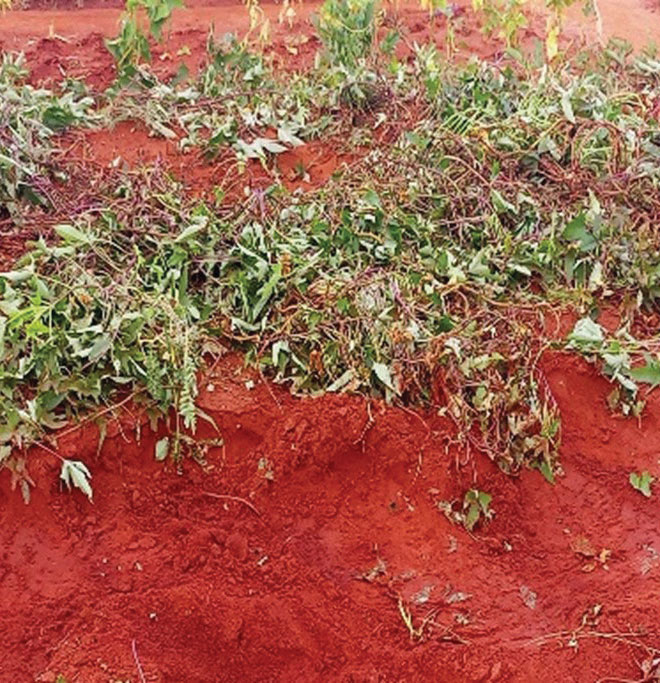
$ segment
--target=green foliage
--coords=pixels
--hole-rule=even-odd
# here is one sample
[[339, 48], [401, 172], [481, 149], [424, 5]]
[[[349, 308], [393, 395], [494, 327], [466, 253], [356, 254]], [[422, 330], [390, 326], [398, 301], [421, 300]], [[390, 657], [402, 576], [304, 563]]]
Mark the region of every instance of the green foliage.
[[119, 34], [114, 38], [106, 40], [106, 46], [115, 59], [118, 79], [121, 83], [135, 75], [137, 67], [141, 61], [151, 61], [151, 53], [149, 45], [149, 37], [140, 26], [139, 19], [139, 13], [143, 10], [147, 17], [149, 26], [149, 35], [159, 42], [162, 38], [163, 28], [169, 20], [172, 12], [175, 8], [183, 6], [183, 0], [126, 0], [126, 6], [121, 18]]
[[[534, 8], [529, 0], [472, 0], [472, 9], [483, 16], [484, 20], [483, 30], [488, 34], [493, 35], [503, 40], [510, 49], [518, 44], [521, 31], [528, 26], [530, 14], [539, 7]], [[548, 12], [546, 40], [546, 52], [548, 61], [552, 61], [558, 53], [558, 40], [562, 22], [561, 18], [564, 9], [573, 4], [577, 0], [545, 0], [544, 4]], [[593, 0], [584, 0], [584, 5], [593, 7]], [[599, 34], [603, 28], [599, 26]]]
[[43, 89], [38, 89], [26, 83], [27, 72], [23, 56], [2, 53], [0, 65], [0, 100], [3, 104], [0, 125], [0, 218], [6, 211], [16, 222], [22, 222], [24, 211], [22, 202], [48, 208], [50, 204], [47, 191], [51, 178], [57, 171], [49, 162], [52, 137], [71, 126], [89, 125], [95, 118], [89, 113], [93, 100], [83, 92], [71, 90], [58, 95]]
[[[651, 356], [645, 349], [646, 345], [639, 342], [624, 328], [618, 331], [614, 337], [609, 337], [602, 326], [587, 317], [577, 321], [572, 332], [568, 335], [567, 348], [578, 350], [593, 362], [598, 363], [603, 374], [615, 383], [615, 388], [608, 398], [611, 409], [619, 409], [624, 415], [640, 416], [646, 402], [638, 399], [639, 383], [648, 384], [652, 389], [660, 384], [660, 360]], [[644, 357], [644, 364], [633, 366], [633, 360]], [[660, 348], [655, 344], [658, 352]]]
[[469, 489], [465, 495], [463, 505], [464, 525], [471, 532], [477, 524], [482, 518], [487, 520], [491, 519], [493, 514], [489, 507], [493, 497], [489, 494], [475, 489]]
[[370, 53], [374, 44], [376, 29], [376, 17], [377, 7], [376, 0], [325, 0], [320, 9], [316, 23], [316, 27], [331, 63], [351, 69], [355, 67], [359, 61], [367, 57]]
[[118, 77], [122, 76], [133, 69], [141, 61], [151, 61], [151, 53], [148, 38], [138, 24], [137, 17], [126, 14], [121, 18], [119, 33], [115, 38], [106, 39], [106, 47], [115, 59]]
[[651, 486], [655, 480], [655, 477], [651, 476], [647, 470], [640, 473], [632, 472], [629, 477], [629, 481], [632, 487], [646, 497], [651, 497], [652, 493], [651, 490]]
[[[109, 212], [91, 229], [60, 226], [61, 246], [49, 247], [42, 240], [14, 271], [0, 274], [0, 369], [0, 442], [23, 446], [38, 437], [44, 425], [55, 429], [84, 406], [107, 400], [114, 392], [137, 382], [161, 412], [175, 406], [187, 428], [195, 430], [196, 414], [194, 402], [197, 390], [195, 374], [203, 343], [198, 324], [211, 313], [189, 296], [190, 257], [196, 252], [208, 217], [200, 210], [170, 235], [167, 224], [162, 226], [160, 235], [138, 218], [138, 226], [119, 225], [115, 214]], [[131, 235], [138, 229], [146, 231], [139, 247], [133, 243]], [[171, 198], [163, 195], [151, 207], [170, 206]], [[123, 270], [126, 263], [131, 263], [130, 271]]]
[[[146, 405], [154, 416], [174, 413], [177, 427], [156, 449], [155, 457], [177, 454], [202, 415], [196, 405], [196, 378], [204, 353], [217, 353], [218, 344], [239, 348], [267, 374], [298, 392], [359, 391], [402, 402], [431, 404], [454, 423], [463, 442], [490, 455], [506, 472], [534, 466], [551, 482], [560, 470], [557, 459], [561, 431], [558, 411], [537, 361], [550, 341], [538, 307], [572, 302], [588, 310], [617, 290], [635, 307], [656, 306], [660, 288], [656, 235], [659, 132], [650, 108], [660, 81], [660, 64], [648, 57], [611, 64], [612, 57], [594, 57], [550, 71], [473, 62], [451, 71], [433, 46], [418, 49], [409, 65], [389, 58], [386, 71], [364, 59], [352, 71], [326, 63], [304, 75], [288, 75], [285, 85], [271, 73], [266, 60], [231, 38], [218, 42], [210, 38], [209, 64], [198, 79], [183, 86], [152, 82], [108, 103], [105, 118], [143, 120], [155, 134], [179, 139], [181, 148], [200, 146], [208, 155], [241, 164], [254, 157], [273, 170], [272, 187], [246, 190], [244, 202], [229, 206], [187, 198], [180, 185], [159, 170], [126, 173], [119, 169], [93, 190], [97, 211], [57, 224], [55, 244], [40, 241], [9, 272], [0, 274], [0, 455], [19, 481], [27, 481], [10, 449], [22, 449], [67, 421], [127, 395]], [[312, 193], [287, 193], [271, 163], [274, 155], [323, 134], [334, 140], [343, 135], [349, 148], [370, 149], [364, 161]], [[621, 336], [611, 340], [592, 321], [584, 321], [572, 332], [570, 347], [598, 361], [624, 395], [640, 382], [658, 385], [659, 362], [654, 344]], [[414, 97], [419, 119], [402, 129], [397, 119], [387, 130], [389, 145], [373, 145], [372, 120], [347, 135], [347, 122], [335, 114], [349, 84], [387, 91], [373, 117], [387, 127], [389, 113]], [[87, 123], [92, 115], [62, 105], [66, 96], [39, 92], [39, 131]], [[632, 413], [639, 399], [625, 395]]]
[[[462, 502], [458, 501], [451, 502], [445, 501], [438, 502], [438, 506], [452, 523], [463, 525], [470, 533], [479, 524], [484, 523], [492, 518], [494, 513], [490, 506], [492, 499], [492, 495], [474, 488], [468, 490], [464, 496]], [[454, 508], [458, 505], [458, 509]]]
[[93, 498], [93, 492], [89, 481], [91, 474], [85, 464], [80, 461], [74, 461], [62, 459], [60, 478], [70, 491], [72, 487], [78, 488], [85, 494], [91, 502]]
[[496, 33], [498, 37], [504, 40], [507, 46], [512, 46], [517, 43], [519, 32], [527, 26], [528, 20], [524, 7], [526, 0], [472, 0], [473, 10], [483, 12], [485, 19], [484, 30], [488, 33]]

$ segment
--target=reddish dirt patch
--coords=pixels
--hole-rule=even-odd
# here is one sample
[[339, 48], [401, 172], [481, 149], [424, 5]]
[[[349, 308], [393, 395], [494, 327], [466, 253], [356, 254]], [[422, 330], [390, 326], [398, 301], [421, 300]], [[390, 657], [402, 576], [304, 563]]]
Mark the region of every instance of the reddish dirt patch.
[[[642, 425], [605, 416], [606, 383], [578, 359], [550, 355], [543, 363], [564, 415], [563, 478], [552, 488], [534, 471], [509, 479], [483, 458], [455, 469], [461, 455], [450, 446], [450, 427], [439, 418], [371, 404], [372, 425], [363, 399], [332, 395], [316, 400], [294, 398], [278, 387], [267, 387], [232, 356], [224, 358], [205, 382], [199, 404], [215, 418], [226, 439], [226, 448], [210, 451], [208, 473], [186, 460], [182, 475], [153, 461], [155, 436], [143, 425], [141, 444], [135, 444], [135, 416], [126, 415], [97, 458], [95, 428], [60, 439], [60, 454], [85, 460], [92, 468], [95, 502], [60, 490], [52, 455], [34, 453], [30, 467], [38, 486], [28, 507], [9, 489], [6, 472], [0, 476], [0, 624], [6, 649], [0, 668], [2, 681], [51, 681], [61, 672], [71, 681], [137, 680], [132, 640], [148, 681], [329, 680], [382, 681], [593, 681], [606, 676], [635, 680], [646, 652], [634, 642], [660, 647], [657, 629], [660, 592], [660, 510], [627, 484], [629, 470], [645, 468], [658, 475], [658, 400]], [[471, 536], [447, 520], [434, 503], [457, 498], [474, 484], [493, 494], [494, 521]], [[428, 615], [422, 638], [412, 642], [399, 610], [399, 599], [418, 629]], [[569, 634], [597, 604], [603, 605], [595, 625], [589, 619], [577, 634], [578, 649], [568, 647]], [[599, 634], [635, 633], [640, 629], [651, 635], [622, 642]], [[241, 502], [212, 498], [203, 492], [240, 496], [258, 511]]]
[[122, 121], [111, 130], [81, 131], [68, 135], [61, 142], [61, 149], [66, 150], [65, 157], [78, 162], [84, 167], [90, 165], [102, 168], [114, 166], [131, 169], [162, 164], [174, 177], [183, 182], [192, 195], [207, 196], [216, 188], [221, 189], [229, 201], [245, 198], [245, 188], [252, 190], [263, 189], [279, 179], [290, 192], [297, 189], [307, 190], [320, 186], [344, 165], [352, 162], [357, 155], [341, 154], [339, 141], [315, 141], [274, 156], [268, 169], [256, 160], [250, 160], [243, 170], [237, 162], [234, 152], [228, 148], [219, 159], [209, 160], [197, 149], [181, 152], [177, 140], [153, 136], [142, 122]]
[[110, 86], [115, 77], [114, 59], [105, 47], [103, 36], [98, 32], [93, 32], [88, 35], [75, 41], [66, 42], [59, 38], [42, 38], [26, 49], [26, 58], [30, 71], [30, 81], [34, 84], [53, 88], [65, 78], [84, 79], [91, 88], [102, 90]]

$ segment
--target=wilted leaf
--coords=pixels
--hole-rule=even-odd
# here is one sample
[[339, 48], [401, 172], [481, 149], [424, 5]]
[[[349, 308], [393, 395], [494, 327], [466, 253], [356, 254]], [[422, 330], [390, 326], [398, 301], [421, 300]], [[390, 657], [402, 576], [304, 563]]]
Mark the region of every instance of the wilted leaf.
[[390, 369], [386, 364], [374, 362], [372, 366], [372, 369], [378, 380], [394, 393], [398, 393], [393, 383], [391, 374]]
[[348, 369], [327, 388], [327, 392], [338, 392], [352, 380], [354, 375], [354, 371], [352, 369]]
[[604, 330], [601, 326], [590, 318], [586, 317], [577, 321], [572, 332], [568, 336], [569, 341], [577, 345], [599, 345], [603, 343], [605, 339]]
[[561, 105], [564, 115], [569, 122], [575, 123], [575, 117], [571, 101], [569, 92], [566, 91], [562, 93], [561, 101]]
[[89, 236], [73, 226], [66, 224], [62, 224], [54, 227], [56, 234], [66, 241], [76, 243], [84, 243], [89, 244], [91, 241]]
[[112, 341], [109, 335], [105, 334], [97, 339], [90, 351], [88, 357], [91, 362], [96, 362], [109, 351], [112, 345]]
[[574, 553], [590, 558], [597, 556], [597, 551], [589, 539], [585, 535], [580, 535], [575, 538], [571, 544], [571, 547]]
[[185, 242], [205, 229], [208, 223], [208, 218], [206, 216], [201, 217], [194, 223], [185, 228], [175, 239], [173, 243], [177, 244]]
[[646, 497], [651, 497], [651, 484], [656, 480], [647, 470], [640, 473], [630, 473], [629, 480], [632, 487], [641, 493]]
[[165, 460], [169, 452], [169, 437], [163, 437], [156, 443], [155, 448], [155, 458], [157, 461], [161, 461]]
[[70, 490], [73, 485], [84, 493], [91, 502], [93, 496], [93, 492], [89, 481], [91, 474], [86, 466], [83, 462], [64, 459], [62, 462], [60, 477]]
[[290, 145], [293, 147], [301, 146], [305, 143], [299, 138], [288, 128], [284, 126], [278, 127], [278, 139], [282, 142]]

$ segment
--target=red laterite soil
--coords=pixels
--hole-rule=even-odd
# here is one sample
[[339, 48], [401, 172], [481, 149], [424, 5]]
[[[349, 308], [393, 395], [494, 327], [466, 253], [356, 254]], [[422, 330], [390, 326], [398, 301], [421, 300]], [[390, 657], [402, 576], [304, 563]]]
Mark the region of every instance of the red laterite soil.
[[[187, 459], [181, 472], [154, 462], [155, 436], [137, 417], [126, 412], [96, 456], [98, 429], [89, 425], [60, 439], [60, 454], [86, 461], [93, 472], [94, 502], [60, 490], [57, 460], [45, 452], [34, 453], [29, 463], [36, 486], [29, 506], [10, 490], [6, 472], [0, 478], [0, 627], [5, 647], [0, 669], [1, 681], [53, 681], [60, 672], [73, 682], [138, 681], [133, 642], [147, 681], [594, 681], [612, 676], [633, 681], [641, 676], [638, 664], [649, 657], [644, 645], [659, 647], [657, 631], [660, 606], [660, 508], [631, 488], [627, 478], [631, 468], [660, 473], [657, 398], [642, 425], [606, 416], [607, 383], [582, 361], [558, 354], [545, 358], [544, 367], [564, 418], [564, 475], [553, 488], [535, 471], [511, 479], [478, 454], [469, 459], [451, 443], [451, 428], [443, 419], [342, 395], [300, 400], [243, 369], [239, 358], [227, 355], [204, 381], [199, 405], [217, 421], [226, 447], [210, 449], [207, 471]], [[493, 494], [494, 520], [471, 535], [449, 522], [436, 502], [460, 498], [476, 479], [480, 488]], [[413, 636], [406, 627], [399, 605], [411, 616]]]

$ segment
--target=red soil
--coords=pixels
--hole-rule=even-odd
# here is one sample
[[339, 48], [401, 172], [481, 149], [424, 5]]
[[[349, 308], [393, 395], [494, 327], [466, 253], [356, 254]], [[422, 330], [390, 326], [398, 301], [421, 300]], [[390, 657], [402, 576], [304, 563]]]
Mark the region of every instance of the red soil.
[[100, 167], [124, 166], [130, 169], [161, 164], [193, 194], [209, 196], [215, 188], [221, 189], [230, 201], [245, 198], [244, 190], [263, 189], [278, 179], [289, 190], [308, 190], [322, 185], [344, 164], [350, 163], [357, 155], [340, 153], [340, 142], [328, 140], [311, 142], [275, 156], [269, 167], [265, 168], [258, 160], [249, 160], [243, 172], [238, 165], [234, 152], [230, 150], [219, 159], [209, 160], [197, 149], [180, 152], [177, 138], [169, 140], [151, 135], [145, 125], [140, 122], [122, 121], [109, 130], [78, 131], [63, 139], [60, 146], [69, 160], [74, 160], [86, 166], [92, 165]]
[[[593, 681], [609, 676], [636, 681], [647, 652], [641, 645], [660, 647], [658, 624], [660, 592], [660, 509], [631, 488], [626, 478], [633, 468], [659, 474], [660, 434], [656, 399], [642, 425], [606, 416], [607, 383], [580, 359], [548, 356], [543, 364], [564, 416], [562, 461], [566, 474], [553, 488], [535, 471], [510, 479], [479, 455], [457, 467], [463, 455], [451, 445], [451, 429], [442, 419], [371, 403], [371, 425], [367, 404], [361, 398], [331, 395], [318, 399], [297, 399], [240, 368], [238, 359], [226, 356], [205, 381], [199, 403], [216, 420], [227, 446], [210, 450], [207, 472], [186, 459], [180, 473], [153, 460], [155, 436], [143, 424], [140, 444], [135, 441], [136, 416], [127, 414], [96, 457], [97, 428], [84, 428], [59, 440], [61, 455], [86, 461], [93, 472], [94, 505], [79, 494], [60, 490], [57, 460], [45, 452], [32, 454], [29, 467], [37, 485], [28, 507], [10, 490], [7, 472], [0, 474], [0, 627], [6, 652], [0, 663], [1, 681], [53, 681], [60, 672], [71, 682], [137, 681], [132, 640], [148, 681], [331, 680], [378, 681]], [[436, 506], [437, 501], [457, 499], [473, 485], [492, 494], [495, 518], [473, 535], [450, 523]], [[430, 614], [421, 637], [411, 640], [399, 610], [399, 600], [419, 629]], [[570, 635], [597, 604], [603, 607], [578, 633], [577, 649], [569, 647]], [[205, 492], [241, 497], [244, 502], [209, 497]]]

